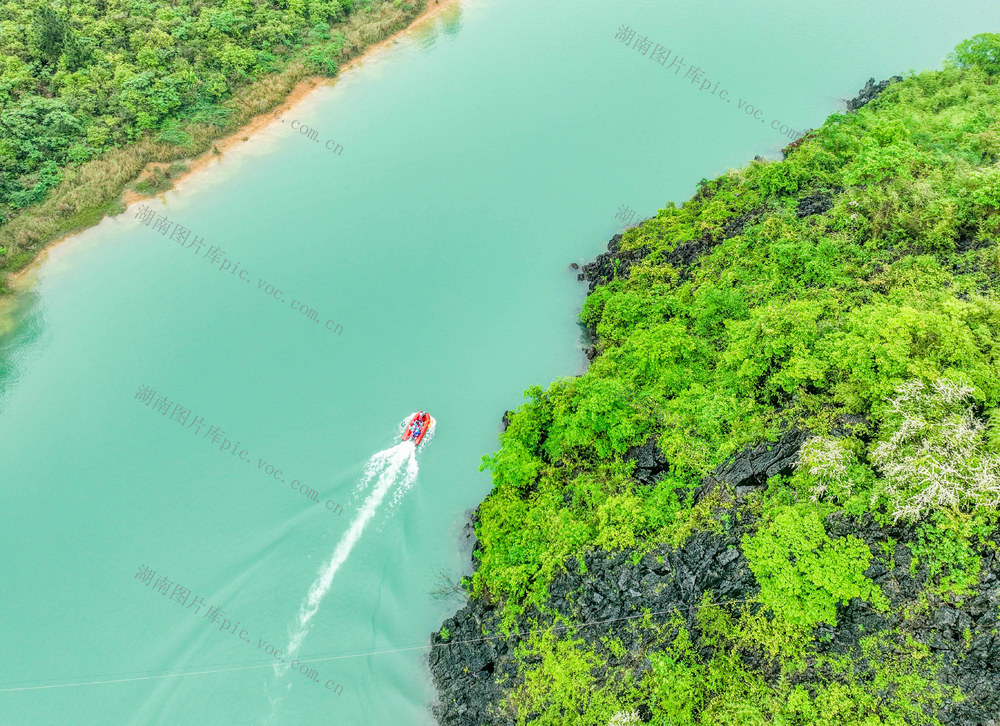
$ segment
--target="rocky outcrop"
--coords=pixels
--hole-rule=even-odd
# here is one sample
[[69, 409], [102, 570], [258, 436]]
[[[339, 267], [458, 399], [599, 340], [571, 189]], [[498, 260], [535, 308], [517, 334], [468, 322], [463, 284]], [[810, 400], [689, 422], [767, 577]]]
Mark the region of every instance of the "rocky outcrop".
[[680, 274], [679, 279], [684, 280], [689, 279], [691, 270], [699, 258], [713, 249], [719, 242], [710, 237], [706, 236], [699, 239], [680, 243], [672, 250], [664, 255], [664, 261], [678, 270]]
[[876, 83], [874, 78], [870, 78], [854, 99], [845, 100], [848, 111], [852, 112], [856, 111], [872, 101], [890, 85], [893, 83], [903, 80], [902, 76], [897, 75], [883, 81]]
[[797, 207], [797, 216], [801, 218], [808, 216], [824, 213], [833, 207], [833, 196], [822, 192], [816, 192], [799, 200]]
[[658, 477], [669, 470], [669, 464], [659, 447], [655, 437], [651, 437], [647, 442], [640, 446], [630, 447], [624, 457], [625, 461], [635, 461], [635, 469], [632, 477], [640, 483], [648, 485], [654, 484]]
[[762, 442], [755, 445], [748, 446], [718, 466], [702, 486], [703, 494], [721, 483], [726, 484], [739, 498], [765, 485], [768, 478], [780, 474], [790, 474], [797, 458], [800, 447], [809, 436], [809, 432], [794, 428], [790, 428], [775, 442]]
[[726, 221], [723, 225], [723, 229], [722, 240], [727, 240], [742, 233], [745, 227], [756, 222], [763, 217], [764, 210], [758, 209], [738, 215]]
[[[679, 613], [694, 628], [694, 608], [705, 592], [711, 591], [716, 602], [747, 599], [757, 592], [757, 585], [739, 548], [734, 546], [743, 530], [735, 529], [725, 535], [698, 533], [676, 550], [664, 544], [635, 563], [630, 552], [595, 551], [584, 555], [585, 574], [580, 574], [580, 562], [573, 557], [566, 562], [566, 571], [552, 580], [547, 606], [572, 622], [584, 624], [573, 637], [581, 637], [608, 662], [604, 670], [626, 668], [638, 677], [650, 667], [642, 651], [648, 639], [635, 622], [647, 608], [655, 625], [665, 623]], [[515, 722], [502, 706], [503, 692], [520, 684], [513, 653], [528, 629], [543, 630], [553, 626], [554, 617], [534, 611], [519, 621], [516, 634], [509, 638], [499, 637], [499, 611], [489, 603], [473, 601], [444, 623], [449, 638], [443, 639], [440, 632], [433, 636], [429, 662], [440, 700], [433, 710], [441, 726], [510, 726]], [[623, 656], [609, 651], [601, 639], [611, 634], [625, 647]]]
[[[860, 656], [861, 639], [899, 627], [899, 643], [908, 636], [928, 646], [940, 665], [937, 676], [943, 684], [960, 688], [966, 697], [961, 703], [946, 699], [936, 715], [945, 726], [1000, 726], [1000, 558], [988, 544], [980, 548], [981, 571], [978, 583], [961, 603], [944, 601], [932, 595], [929, 608], [916, 617], [904, 617], [927, 590], [928, 574], [925, 562], [912, 572], [909, 545], [915, 538], [914, 529], [904, 526], [882, 527], [868, 515], [858, 519], [839, 512], [827, 517], [826, 526], [831, 537], [857, 536], [867, 544], [873, 558], [865, 574], [879, 585], [891, 605], [884, 615], [859, 599], [838, 608], [837, 626], [818, 626], [813, 643], [818, 652]], [[756, 522], [748, 510], [728, 519], [723, 532], [696, 532], [679, 549], [661, 545], [635, 562], [631, 551], [586, 553], [582, 561], [569, 557], [565, 572], [553, 578], [546, 610], [579, 625], [572, 637], [584, 639], [606, 663], [594, 677], [625, 670], [638, 680], [650, 668], [644, 652], [650, 641], [633, 616], [649, 610], [653, 624], [661, 624], [680, 614], [698, 642], [695, 610], [704, 593], [711, 592], [715, 603], [737, 602], [752, 598], [760, 591], [741, 549], [742, 535], [753, 531]], [[433, 635], [429, 666], [440, 697], [433, 710], [441, 726], [512, 726], [514, 721], [503, 705], [503, 696], [521, 683], [513, 653], [529, 630], [553, 628], [554, 618], [534, 610], [519, 619], [512, 636], [502, 636], [498, 606], [476, 599], [443, 623], [448, 636]], [[744, 662], [767, 678], [780, 677], [763, 654], [743, 653]], [[613, 634], [625, 651], [611, 652], [600, 638]], [[893, 552], [887, 554], [884, 542], [895, 540]], [[639, 711], [642, 723], [649, 723], [649, 712]], [[993, 542], [1000, 541], [999, 528], [990, 536]]]
[[616, 234], [609, 242], [607, 247], [608, 251], [598, 255], [593, 262], [583, 265], [578, 280], [589, 282], [589, 292], [593, 292], [597, 287], [616, 279], [627, 279], [632, 266], [642, 261], [651, 252], [646, 246], [635, 250], [620, 250], [621, 234]]
[[863, 442], [868, 443], [873, 439], [873, 425], [867, 416], [855, 414], [848, 414], [844, 413], [837, 416], [834, 421], [834, 425], [831, 431], [832, 435], [836, 437], [856, 437]]
[[[730, 490], [738, 496], [744, 496], [752, 491], [765, 485], [768, 478], [780, 474], [790, 475], [802, 445], [809, 436], [809, 432], [793, 427], [784, 432], [776, 442], [762, 442], [748, 446], [719, 465], [702, 484], [702, 495], [721, 484], [727, 485]], [[633, 477], [640, 484], [651, 485], [663, 474], [669, 472], [669, 463], [660, 449], [655, 435], [641, 445], [629, 448], [624, 455], [624, 461], [635, 461]]]
[[[723, 225], [721, 235], [706, 235], [696, 240], [678, 243], [672, 250], [660, 253], [662, 261], [676, 268], [680, 273], [681, 279], [686, 279], [697, 260], [724, 240], [729, 239], [742, 233], [745, 227], [756, 222], [762, 217], [766, 210], [762, 209], [755, 209], [727, 220]], [[599, 254], [593, 262], [583, 265], [577, 277], [579, 281], [589, 281], [588, 294], [593, 292], [599, 286], [617, 279], [628, 279], [632, 268], [651, 254], [651, 250], [645, 246], [632, 250], [621, 250], [620, 246], [622, 235], [617, 233], [608, 243], [607, 252]]]
[[501, 432], [505, 432], [510, 424], [511, 417], [514, 413], [514, 411], [508, 410], [504, 412], [501, 421]]
[[516, 682], [517, 670], [513, 655], [513, 648], [519, 640], [501, 635], [499, 611], [489, 604], [478, 600], [471, 603], [443, 623], [442, 629], [432, 636], [429, 666], [438, 694], [438, 702], [432, 709], [441, 726], [480, 726], [484, 724], [512, 724], [512, 720], [501, 718], [503, 691], [499, 684], [503, 681]]
[[[860, 639], [881, 630], [897, 628], [929, 648], [940, 660], [939, 680], [946, 685], [960, 688], [966, 697], [962, 703], [947, 701], [939, 718], [945, 726], [1000, 726], [1000, 557], [991, 545], [980, 546], [981, 569], [978, 581], [972, 592], [959, 602], [931, 594], [923, 613], [906, 619], [906, 608], [915, 606], [928, 585], [929, 575], [926, 561], [911, 569], [912, 555], [908, 545], [914, 542], [914, 529], [902, 526], [882, 527], [869, 514], [859, 519], [839, 512], [827, 518], [827, 529], [831, 536], [853, 535], [865, 541], [872, 554], [872, 561], [865, 575], [880, 586], [890, 603], [890, 610], [883, 615], [861, 600], [852, 600], [849, 606], [838, 608], [838, 626], [817, 628], [818, 650], [845, 653], [857, 647]], [[885, 552], [884, 542], [896, 540], [890, 555]], [[989, 537], [993, 543], [1000, 542], [1000, 528]]]

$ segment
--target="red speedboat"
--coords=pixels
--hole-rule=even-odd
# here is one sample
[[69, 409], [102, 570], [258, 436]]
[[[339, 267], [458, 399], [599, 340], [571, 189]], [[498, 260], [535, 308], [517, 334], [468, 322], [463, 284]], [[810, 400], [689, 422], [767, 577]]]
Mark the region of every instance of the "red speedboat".
[[403, 441], [412, 440], [415, 445], [419, 445], [432, 426], [434, 422], [433, 418], [425, 412], [420, 411], [413, 416], [407, 426], [402, 438]]

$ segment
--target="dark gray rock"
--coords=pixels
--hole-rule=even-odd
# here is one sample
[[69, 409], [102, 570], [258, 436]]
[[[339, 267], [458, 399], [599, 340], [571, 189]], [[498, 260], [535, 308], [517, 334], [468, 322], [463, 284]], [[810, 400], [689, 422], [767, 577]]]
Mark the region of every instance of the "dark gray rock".
[[678, 269], [682, 280], [688, 279], [692, 268], [699, 258], [713, 249], [719, 244], [719, 240], [714, 240], [710, 237], [706, 236], [696, 240], [680, 243], [675, 248], [664, 255], [664, 262]]
[[696, 240], [679, 243], [673, 250], [663, 254], [663, 261], [678, 269], [680, 281], [690, 279], [691, 271], [700, 257], [708, 253], [723, 241], [741, 234], [747, 226], [756, 222], [763, 216], [763, 210], [754, 210], [729, 219], [724, 223], [721, 236], [714, 237], [706, 235]]
[[[517, 677], [512, 648], [515, 641], [501, 635], [499, 617], [496, 610], [479, 602], [464, 608], [443, 623], [442, 630], [432, 636], [429, 664], [439, 695], [439, 700], [433, 709], [440, 723], [473, 726], [484, 724], [513, 724], [511, 720], [496, 712], [503, 695], [498, 680]], [[443, 632], [449, 633], [447, 638], [442, 637]]]
[[[905, 609], [915, 604], [927, 587], [929, 575], [925, 562], [911, 572], [912, 553], [909, 546], [916, 540], [914, 528], [900, 525], [881, 527], [868, 513], [859, 519], [837, 512], [826, 519], [827, 528], [832, 537], [851, 535], [863, 539], [872, 553], [872, 560], [866, 573], [881, 589], [891, 605], [887, 614], [878, 613], [866, 602], [854, 600], [846, 607], [838, 608], [838, 626], [817, 628], [817, 647], [820, 652], [856, 653], [861, 639], [881, 630], [900, 628], [940, 658], [939, 680], [946, 685], [961, 688], [967, 699], [961, 703], [946, 702], [937, 717], [946, 726], [1000, 726], [1000, 635], [997, 631], [1000, 619], [1000, 559], [990, 545], [980, 546], [981, 568], [979, 580], [972, 593], [960, 602], [944, 602], [932, 594], [928, 611], [910, 620], [905, 619]], [[890, 558], [885, 554], [882, 544], [890, 538], [898, 541]], [[1000, 541], [1000, 528], [989, 538], [994, 543]]]
[[755, 210], [737, 216], [731, 219], [727, 220], [723, 227], [723, 232], [722, 239], [726, 240], [736, 236], [742, 233], [746, 226], [757, 222], [763, 215], [763, 210]]
[[608, 243], [607, 252], [599, 254], [593, 262], [583, 265], [581, 275], [577, 278], [589, 281], [589, 292], [593, 292], [597, 287], [616, 279], [627, 279], [633, 266], [643, 260], [651, 252], [646, 246], [635, 250], [621, 251], [620, 246], [622, 235], [617, 233]]
[[510, 424], [510, 418], [514, 413], [514, 411], [508, 410], [504, 412], [501, 421], [501, 432], [505, 432]]
[[[659, 253], [661, 261], [677, 269], [681, 280], [688, 279], [697, 260], [725, 240], [741, 234], [745, 227], [756, 222], [762, 217], [766, 210], [762, 208], [750, 211], [728, 220], [723, 224], [722, 233], [716, 236], [706, 235], [699, 239], [678, 244], [672, 250]], [[576, 279], [589, 282], [588, 293], [593, 293], [596, 288], [617, 279], [625, 280], [629, 277], [633, 267], [648, 257], [651, 252], [648, 246], [626, 251], [620, 250], [621, 234], [616, 234], [608, 243], [607, 252], [598, 255], [593, 262], [583, 265]], [[588, 331], [591, 341], [596, 340], [596, 332], [592, 328]], [[698, 192], [704, 194], [706, 187], [702, 187]]]
[[664, 456], [656, 441], [656, 437], [652, 437], [640, 446], [636, 446], [627, 450], [624, 456], [625, 461], [635, 461], [635, 469], [633, 473], [633, 478], [643, 484], [653, 484], [660, 475], [666, 473], [669, 469], [669, 463]]
[[747, 447], [718, 466], [711, 477], [714, 481], [724, 483], [731, 487], [737, 496], [743, 496], [765, 484], [768, 478], [780, 474], [790, 474], [800, 448], [810, 433], [796, 428], [791, 428], [782, 435], [777, 442], [763, 442]]
[[870, 78], [854, 99], [845, 100], [848, 111], [854, 112], [871, 102], [891, 84], [903, 80], [902, 76], [897, 75], [883, 81], [876, 83], [874, 78]]
[[977, 237], [972, 230], [965, 229], [961, 229], [955, 244], [955, 248], [956, 252], [963, 253], [977, 250], [996, 245], [998, 241], [984, 237]]
[[841, 414], [835, 420], [835, 424], [831, 432], [834, 437], [856, 437], [867, 443], [871, 440], [873, 435], [872, 428], [872, 424], [866, 416], [854, 414]]
[[799, 200], [797, 206], [797, 216], [801, 218], [812, 215], [821, 214], [832, 208], [833, 204], [833, 196], [822, 192], [816, 192]]
[[[565, 562], [565, 571], [551, 581], [545, 615], [534, 609], [519, 620], [511, 637], [499, 637], [499, 612], [495, 605], [485, 600], [473, 601], [443, 624], [450, 630], [448, 639], [433, 635], [429, 666], [441, 699], [433, 708], [441, 726], [512, 725], [512, 719], [498, 707], [506, 691], [521, 684], [512, 655], [525, 630], [552, 627], [556, 616], [581, 625], [574, 637], [580, 637], [608, 663], [603, 673], [628, 671], [636, 681], [650, 668], [644, 652], [653, 645], [632, 619], [648, 609], [655, 624], [664, 624], [677, 614], [685, 620], [697, 648], [701, 647], [695, 609], [706, 591], [719, 603], [743, 601], [755, 596], [759, 589], [740, 547], [743, 535], [754, 530], [756, 520], [745, 510], [730, 519], [723, 534], [696, 532], [679, 549], [661, 545], [635, 562], [631, 552], [593, 551]], [[826, 518], [827, 530], [832, 537], [855, 536], [867, 543], [873, 557], [866, 574], [878, 584], [891, 604], [887, 613], [880, 613], [863, 601], [854, 600], [838, 608], [837, 625], [817, 627], [813, 644], [820, 653], [851, 655], [863, 669], [860, 641], [874, 634], [900, 628], [899, 643], [907, 636], [927, 645], [940, 660], [939, 679], [943, 684], [960, 688], [967, 698], [962, 702], [945, 701], [937, 715], [944, 726], [1000, 726], [1000, 616], [1000, 558], [990, 545], [981, 546], [981, 579], [962, 603], [931, 600], [928, 612], [906, 621], [905, 612], [925, 592], [929, 573], [924, 565], [911, 572], [913, 528], [901, 525], [881, 526], [869, 515], [857, 518], [838, 512]], [[768, 680], [781, 679], [780, 669], [765, 653], [752, 650], [740, 653], [746, 665]], [[600, 639], [611, 631], [625, 649], [624, 655], [612, 653]], [[658, 461], [654, 451], [637, 446], [636, 461]], [[898, 543], [889, 557], [882, 546], [890, 537]], [[995, 543], [1000, 537], [1000, 528], [989, 538]]]
[[[576, 558], [567, 559], [565, 572], [553, 578], [547, 607], [574, 623], [591, 624], [578, 629], [578, 634], [608, 662], [607, 669], [628, 668], [638, 676], [650, 667], [643, 653], [647, 637], [635, 622], [647, 608], [655, 625], [666, 623], [677, 613], [686, 619], [689, 627], [696, 628], [694, 607], [708, 590], [718, 602], [747, 599], [757, 592], [757, 585], [737, 544], [740, 531], [724, 536], [698, 532], [677, 550], [664, 544], [635, 563], [630, 552], [594, 551], [582, 556], [585, 574], [580, 574], [580, 563]], [[493, 604], [474, 600], [443, 624], [450, 631], [447, 641], [435, 633], [429, 658], [430, 667], [440, 698], [433, 710], [441, 726], [513, 725], [513, 720], [498, 707], [504, 691], [521, 683], [514, 669], [513, 651], [523, 639], [516, 633], [508, 639], [490, 637], [498, 633], [499, 617]], [[515, 631], [551, 627], [555, 622], [552, 616], [534, 610], [521, 619]], [[612, 632], [625, 648], [625, 655], [612, 654], [601, 639]], [[506, 678], [503, 688], [497, 683]]]

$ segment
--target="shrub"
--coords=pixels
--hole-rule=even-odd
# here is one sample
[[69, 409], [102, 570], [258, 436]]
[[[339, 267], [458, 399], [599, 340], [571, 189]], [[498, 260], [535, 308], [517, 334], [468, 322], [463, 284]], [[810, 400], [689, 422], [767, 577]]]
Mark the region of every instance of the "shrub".
[[341, 56], [343, 45], [342, 36], [338, 34], [338, 38], [335, 42], [329, 43], [311, 48], [306, 54], [306, 62], [311, 71], [330, 77], [336, 76], [339, 68], [338, 60]]
[[161, 131], [155, 140], [159, 143], [169, 144], [179, 146], [186, 146], [190, 144], [192, 140], [191, 135], [184, 131], [175, 127], [169, 127]]
[[835, 494], [850, 494], [851, 484], [848, 470], [851, 454], [845, 447], [842, 441], [836, 438], [815, 436], [809, 439], [801, 448], [795, 467], [809, 473], [814, 479], [815, 485], [812, 491], [812, 501], [817, 501], [828, 491]]
[[889, 403], [883, 426], [886, 438], [871, 451], [871, 459], [885, 476], [873, 497], [886, 499], [895, 519], [918, 519], [932, 509], [983, 506], [996, 506], [1000, 501], [1000, 458], [988, 451], [984, 437], [985, 425], [974, 416], [971, 400], [975, 389], [940, 377], [927, 387], [922, 380], [914, 379], [899, 386]]
[[950, 518], [941, 512], [935, 512], [917, 528], [917, 540], [909, 546], [913, 556], [911, 560], [911, 574], [916, 574], [919, 563], [925, 564], [934, 591], [939, 597], [966, 596], [978, 582], [981, 566], [980, 558], [975, 552], [972, 541], [974, 522], [963, 518]]
[[812, 626], [823, 622], [835, 625], [837, 603], [846, 604], [851, 598], [860, 597], [880, 606], [888, 605], [878, 587], [863, 575], [872, 556], [864, 542], [852, 536], [831, 540], [826, 533], [822, 518], [814, 505], [799, 504], [780, 508], [753, 536], [744, 537], [743, 550], [761, 587], [760, 600], [778, 615], [793, 625]]
[[847, 511], [859, 515], [868, 509], [874, 476], [870, 467], [859, 460], [854, 448], [861, 448], [861, 444], [854, 439], [828, 436], [814, 436], [805, 443], [800, 450], [798, 459], [795, 464], [796, 472], [791, 481], [797, 491], [808, 495], [813, 502], [828, 501], [840, 505]]
[[984, 33], [963, 41], [956, 47], [952, 55], [953, 60], [962, 68], [977, 67], [981, 68], [989, 74], [995, 74], [1000, 73], [1000, 33]]
[[133, 185], [135, 190], [144, 195], [151, 196], [163, 192], [172, 188], [173, 183], [167, 173], [161, 167], [154, 167], [151, 173], [142, 178]]
[[516, 649], [518, 659], [537, 665], [522, 669], [523, 683], [511, 692], [507, 700], [507, 706], [515, 716], [518, 726], [530, 723], [539, 726], [561, 726], [570, 722], [581, 726], [604, 726], [622, 710], [616, 684], [600, 686], [594, 676], [595, 670], [606, 667], [606, 663], [581, 640], [556, 639], [550, 632], [533, 636]]

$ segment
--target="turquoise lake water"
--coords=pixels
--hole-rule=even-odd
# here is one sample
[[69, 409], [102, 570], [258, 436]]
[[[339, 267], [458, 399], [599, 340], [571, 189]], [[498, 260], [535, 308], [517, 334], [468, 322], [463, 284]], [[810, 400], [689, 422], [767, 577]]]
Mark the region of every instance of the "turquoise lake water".
[[[935, 67], [962, 38], [997, 29], [996, 5], [979, 2], [650, 2], [469, 0], [318, 92], [211, 168], [146, 206], [165, 226], [141, 223], [135, 206], [57, 249], [14, 311], [14, 327], [0, 339], [0, 644], [0, 724], [431, 724], [426, 639], [461, 603], [432, 597], [442, 572], [457, 579], [469, 565], [461, 534], [467, 514], [490, 490], [479, 459], [494, 449], [502, 412], [519, 404], [524, 388], [582, 372], [585, 365], [576, 315], [585, 291], [567, 265], [591, 259], [620, 228], [622, 206], [642, 217], [691, 195], [697, 183], [760, 155], [775, 157], [786, 142], [779, 127], [815, 128], [871, 77]], [[415, 455], [419, 471], [406, 489], [407, 452], [395, 452], [362, 484], [370, 457], [395, 445], [403, 418], [421, 408], [437, 418], [433, 440]], [[307, 673], [277, 668], [268, 648], [285, 650], [298, 633]], [[305, 629], [298, 619], [311, 590], [321, 594]], [[328, 583], [320, 576], [338, 552], [346, 555]], [[667, 66], [676, 54], [686, 62], [680, 74]], [[693, 64], [702, 76], [683, 78]]]

